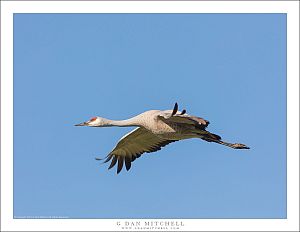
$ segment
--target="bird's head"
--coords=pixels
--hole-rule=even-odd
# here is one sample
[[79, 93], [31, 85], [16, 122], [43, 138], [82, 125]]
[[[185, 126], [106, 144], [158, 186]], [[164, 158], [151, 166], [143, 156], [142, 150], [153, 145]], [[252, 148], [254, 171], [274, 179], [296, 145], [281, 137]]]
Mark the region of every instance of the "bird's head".
[[106, 118], [96, 117], [92, 117], [92, 118], [85, 122], [74, 125], [77, 126], [83, 126], [98, 127], [102, 127], [109, 126], [109, 120], [105, 119]]

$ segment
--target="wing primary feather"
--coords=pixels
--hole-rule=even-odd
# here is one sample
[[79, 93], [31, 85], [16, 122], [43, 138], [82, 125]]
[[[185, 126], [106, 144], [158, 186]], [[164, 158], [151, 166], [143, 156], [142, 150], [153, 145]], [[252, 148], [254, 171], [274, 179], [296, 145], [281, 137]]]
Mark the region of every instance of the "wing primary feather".
[[113, 155], [108, 155], [107, 159], [102, 163], [106, 163], [112, 159]]
[[180, 115], [183, 115], [187, 112], [185, 111], [187, 110], [183, 109]]
[[122, 169], [124, 161], [124, 157], [123, 156], [119, 156], [118, 159], [118, 165], [117, 170], [117, 174], [119, 174], [119, 173]]
[[131, 167], [131, 159], [130, 158], [126, 156], [125, 158], [125, 162], [126, 170], [128, 171]]
[[171, 113], [172, 116], [176, 114], [178, 110], [178, 106], [177, 101], [174, 106], [174, 108], [172, 114]]
[[109, 154], [103, 158], [95, 157], [95, 160], [100, 161], [106, 159], [107, 161], [108, 157], [110, 160], [112, 156], [110, 155], [112, 154]]
[[117, 156], [114, 156], [110, 165], [108, 169], [112, 169], [110, 168], [114, 167], [115, 163], [116, 165], [117, 160]]

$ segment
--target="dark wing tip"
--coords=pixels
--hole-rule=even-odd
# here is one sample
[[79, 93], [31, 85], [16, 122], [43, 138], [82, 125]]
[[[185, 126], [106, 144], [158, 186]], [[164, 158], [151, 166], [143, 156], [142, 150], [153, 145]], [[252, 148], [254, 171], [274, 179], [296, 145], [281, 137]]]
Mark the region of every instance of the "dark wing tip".
[[109, 154], [106, 159], [103, 163], [108, 163], [106, 162], [110, 161], [113, 156], [112, 154]]
[[187, 110], [183, 109], [180, 115], [183, 115], [187, 112], [185, 111]]
[[117, 156], [114, 156], [110, 165], [108, 169], [110, 169], [115, 166], [115, 165], [117, 161]]
[[126, 156], [125, 158], [125, 162], [126, 170], [128, 171], [131, 167], [131, 159], [130, 158]]
[[176, 114], [178, 110], [178, 106], [177, 101], [174, 106], [173, 113], [172, 111], [172, 116]]
[[124, 157], [120, 156], [118, 157], [118, 161], [117, 174], [119, 174], [123, 167], [124, 159]]

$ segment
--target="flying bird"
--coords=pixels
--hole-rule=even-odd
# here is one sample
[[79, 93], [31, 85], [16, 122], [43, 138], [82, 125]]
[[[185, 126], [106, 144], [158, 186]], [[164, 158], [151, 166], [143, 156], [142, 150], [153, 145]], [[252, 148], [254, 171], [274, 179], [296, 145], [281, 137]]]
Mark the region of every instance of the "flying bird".
[[[195, 138], [199, 138], [208, 142], [212, 142], [227, 146], [234, 149], [250, 149], [246, 145], [239, 143], [230, 143], [222, 141], [220, 136], [205, 130], [209, 123], [209, 121], [199, 117], [188, 115], [185, 109], [181, 111], [178, 111], [178, 105], [176, 102], [173, 110], [150, 110], [126, 120], [112, 120], [100, 117], [94, 117], [87, 121], [74, 126], [105, 127], [110, 127], [114, 126], [121, 127], [138, 127], [122, 137], [115, 147], [105, 158], [104, 163], [106, 163], [112, 160], [108, 169], [110, 169], [117, 164], [117, 174], [122, 170], [124, 162], [126, 167], [127, 171], [131, 168], [131, 163], [145, 153], [149, 153], [161, 150], [161, 148], [173, 142], [185, 139]], [[101, 160], [103, 159], [97, 158], [95, 160]]]

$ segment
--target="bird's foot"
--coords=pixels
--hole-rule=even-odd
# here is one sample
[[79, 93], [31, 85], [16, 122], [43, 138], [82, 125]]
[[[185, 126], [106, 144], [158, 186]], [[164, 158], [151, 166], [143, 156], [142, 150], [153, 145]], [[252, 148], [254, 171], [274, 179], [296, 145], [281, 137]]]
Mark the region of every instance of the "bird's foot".
[[235, 145], [234, 143], [232, 147], [235, 149], [251, 149], [249, 147], [243, 144], [237, 143], [235, 143]]

